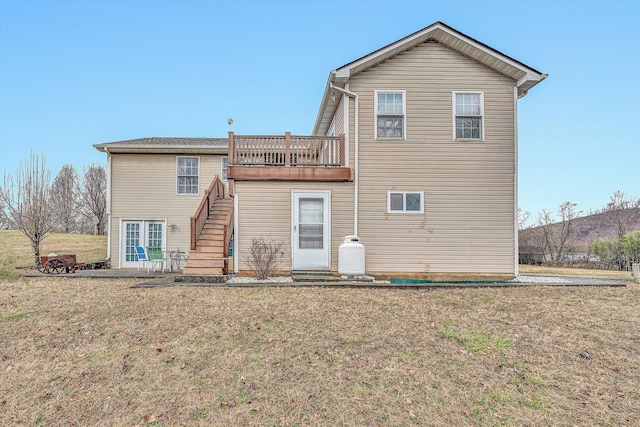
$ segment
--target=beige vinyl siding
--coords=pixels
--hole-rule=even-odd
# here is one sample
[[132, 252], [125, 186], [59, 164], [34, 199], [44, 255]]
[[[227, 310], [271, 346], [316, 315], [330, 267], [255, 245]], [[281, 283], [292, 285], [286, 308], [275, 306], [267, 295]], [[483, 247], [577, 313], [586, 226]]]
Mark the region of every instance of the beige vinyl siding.
[[[345, 133], [345, 127], [344, 112], [346, 96], [342, 96], [335, 113], [332, 119], [332, 126], [336, 126], [334, 130], [335, 134], [334, 136], [338, 136]], [[352, 155], [348, 151], [353, 144], [350, 141], [348, 135], [345, 139], [345, 142], [347, 145], [345, 152], [346, 157], [345, 161], [345, 165], [349, 167], [349, 159], [353, 159]], [[328, 128], [331, 129], [331, 126]]]
[[[338, 136], [344, 132], [344, 99], [343, 97], [337, 107], [336, 112], [335, 112], [330, 125], [327, 132], [327, 136]], [[335, 130], [334, 131], [334, 135], [329, 135], [331, 129]]]
[[234, 181], [235, 193], [238, 198], [238, 246], [235, 250], [239, 257], [239, 271], [249, 270], [243, 255], [251, 243], [252, 237], [263, 237], [284, 243], [284, 253], [277, 269], [287, 271], [291, 269], [292, 209], [292, 190], [315, 191], [321, 190], [330, 191], [331, 209], [330, 215], [331, 227], [331, 271], [338, 271], [338, 247], [342, 242], [342, 238], [353, 233], [353, 185], [349, 183], [309, 182], [248, 181]]
[[[214, 176], [221, 173], [221, 155], [196, 155], [200, 158], [199, 167], [199, 195], [178, 195], [176, 185], [176, 157], [182, 157], [175, 154], [111, 154], [112, 193], [111, 198], [111, 268], [118, 268], [121, 245], [121, 220], [166, 220], [167, 228], [165, 232], [167, 250], [179, 250], [188, 251], [190, 243], [190, 218], [195, 212]], [[177, 225], [176, 231], [168, 231], [169, 224]]]
[[[422, 44], [350, 79], [350, 90], [358, 93], [360, 100], [360, 210], [359, 233], [366, 250], [366, 272], [511, 274], [515, 269], [514, 236], [514, 81], [438, 43], [431, 42]], [[374, 141], [374, 94], [376, 90], [406, 90], [406, 141]], [[454, 91], [483, 92], [485, 140], [468, 142], [454, 141], [452, 95]], [[387, 190], [424, 191], [424, 214], [387, 214]]]

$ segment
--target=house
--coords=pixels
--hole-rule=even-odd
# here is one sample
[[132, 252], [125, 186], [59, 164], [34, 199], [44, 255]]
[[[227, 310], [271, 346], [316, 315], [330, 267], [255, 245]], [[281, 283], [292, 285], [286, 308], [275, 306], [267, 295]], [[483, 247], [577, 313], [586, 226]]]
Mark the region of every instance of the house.
[[191, 249], [187, 271], [198, 275], [229, 270], [242, 273], [249, 269], [242, 256], [234, 256], [232, 265], [226, 265], [226, 250], [232, 234], [235, 254], [244, 254], [255, 236], [285, 243], [280, 268], [285, 271], [338, 271], [338, 248], [344, 236], [357, 235], [366, 249], [366, 273], [378, 277], [405, 277], [438, 280], [507, 280], [517, 275], [517, 101], [548, 76], [454, 29], [440, 21], [336, 69], [329, 74], [311, 136], [240, 136], [230, 132], [227, 139], [155, 138], [99, 144], [95, 148], [108, 153], [109, 193], [109, 251], [114, 268], [131, 267], [135, 262], [131, 246], [140, 241], [172, 250], [178, 247]]

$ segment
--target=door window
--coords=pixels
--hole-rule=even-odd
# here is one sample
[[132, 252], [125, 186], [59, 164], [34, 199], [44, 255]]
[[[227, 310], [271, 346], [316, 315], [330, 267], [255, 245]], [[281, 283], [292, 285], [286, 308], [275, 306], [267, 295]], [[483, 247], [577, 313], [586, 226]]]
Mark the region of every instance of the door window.
[[324, 237], [324, 227], [323, 223], [324, 215], [324, 202], [322, 198], [301, 198], [299, 201], [299, 249], [323, 249]]

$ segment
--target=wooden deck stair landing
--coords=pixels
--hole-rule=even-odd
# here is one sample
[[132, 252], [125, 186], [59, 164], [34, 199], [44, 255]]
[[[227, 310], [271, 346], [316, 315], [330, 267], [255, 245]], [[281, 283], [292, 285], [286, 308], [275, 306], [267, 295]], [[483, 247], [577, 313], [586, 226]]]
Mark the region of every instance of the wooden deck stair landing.
[[195, 250], [190, 250], [186, 266], [184, 270], [184, 274], [189, 275], [217, 275], [224, 274], [227, 260], [226, 246], [224, 239], [225, 232], [224, 230], [225, 226], [228, 222], [233, 210], [233, 199], [229, 198], [220, 198], [215, 201], [210, 211], [201, 233], [197, 240]]

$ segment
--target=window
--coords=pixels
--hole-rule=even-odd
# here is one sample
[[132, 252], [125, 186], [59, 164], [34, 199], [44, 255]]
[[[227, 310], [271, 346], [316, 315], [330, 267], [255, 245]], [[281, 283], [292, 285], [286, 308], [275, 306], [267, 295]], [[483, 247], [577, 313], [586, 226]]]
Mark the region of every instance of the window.
[[453, 96], [454, 100], [454, 134], [456, 140], [484, 140], [483, 115], [483, 93], [466, 93], [454, 92]]
[[177, 194], [199, 194], [199, 157], [177, 157]]
[[389, 92], [385, 91], [375, 91], [375, 98], [376, 123], [375, 132], [375, 139], [405, 139], [405, 91], [399, 91]]
[[227, 181], [227, 175], [228, 161], [228, 157], [221, 157], [221, 180], [223, 181]]
[[397, 191], [388, 191], [388, 213], [424, 213], [423, 192], [409, 191]]

